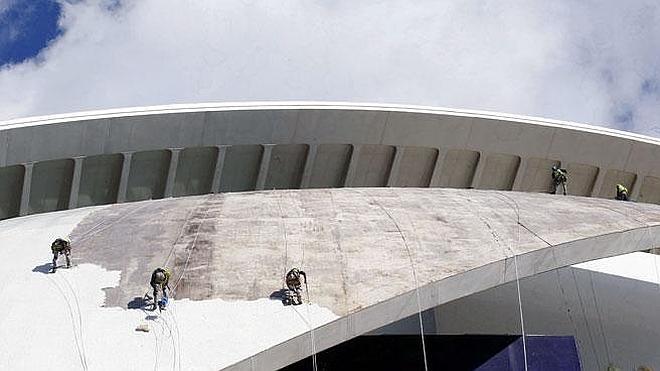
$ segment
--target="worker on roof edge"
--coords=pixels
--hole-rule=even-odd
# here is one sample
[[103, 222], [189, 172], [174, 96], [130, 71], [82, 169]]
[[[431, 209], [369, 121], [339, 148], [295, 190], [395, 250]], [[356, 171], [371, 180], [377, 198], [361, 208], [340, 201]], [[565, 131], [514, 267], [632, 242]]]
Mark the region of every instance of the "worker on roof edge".
[[628, 201], [629, 200], [628, 195], [628, 189], [624, 186], [621, 184], [617, 184], [616, 187], [616, 200]]
[[557, 165], [553, 165], [552, 170], [553, 189], [552, 193], [556, 195], [558, 186], [562, 185], [563, 195], [567, 195], [567, 189], [566, 185], [567, 181], [567, 169], [559, 168]]

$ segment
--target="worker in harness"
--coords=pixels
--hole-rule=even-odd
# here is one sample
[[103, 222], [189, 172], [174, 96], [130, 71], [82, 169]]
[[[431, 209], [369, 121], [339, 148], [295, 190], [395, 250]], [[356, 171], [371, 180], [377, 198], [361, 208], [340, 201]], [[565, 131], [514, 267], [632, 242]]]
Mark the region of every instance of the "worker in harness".
[[555, 164], [552, 168], [553, 191], [552, 193], [556, 195], [558, 186], [561, 185], [563, 191], [563, 195], [567, 195], [567, 189], [566, 185], [567, 179], [567, 169], [560, 168]]
[[70, 269], [71, 263], [70, 259], [71, 249], [71, 244], [69, 240], [65, 238], [57, 238], [51, 245], [51, 250], [53, 254], [52, 268], [51, 271], [53, 274], [56, 270], [57, 266], [57, 260], [60, 254], [64, 254], [66, 262], [66, 267]]
[[628, 189], [624, 186], [621, 184], [617, 184], [616, 187], [616, 200], [628, 201]]
[[[167, 303], [168, 297], [169, 285], [169, 280], [171, 276], [171, 272], [167, 268], [163, 268], [159, 267], [153, 271], [152, 276], [151, 274], [150, 284], [153, 289], [154, 310], [158, 306], [162, 310]], [[160, 301], [158, 301], [158, 292], [161, 291], [163, 295], [163, 299]]]
[[307, 286], [307, 282], [306, 273], [302, 271], [297, 268], [292, 268], [286, 275], [285, 279], [288, 290], [285, 296], [283, 301], [285, 305], [299, 305], [303, 303], [302, 294], [302, 289], [301, 276], [304, 277], [305, 286]]

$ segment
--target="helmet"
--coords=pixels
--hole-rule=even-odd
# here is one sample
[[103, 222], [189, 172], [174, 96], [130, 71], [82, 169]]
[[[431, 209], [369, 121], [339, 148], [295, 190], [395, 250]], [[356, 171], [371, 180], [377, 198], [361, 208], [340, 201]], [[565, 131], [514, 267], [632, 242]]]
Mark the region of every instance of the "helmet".
[[155, 274], [155, 280], [160, 283], [165, 281], [166, 280], [165, 273], [162, 271], [157, 271]]

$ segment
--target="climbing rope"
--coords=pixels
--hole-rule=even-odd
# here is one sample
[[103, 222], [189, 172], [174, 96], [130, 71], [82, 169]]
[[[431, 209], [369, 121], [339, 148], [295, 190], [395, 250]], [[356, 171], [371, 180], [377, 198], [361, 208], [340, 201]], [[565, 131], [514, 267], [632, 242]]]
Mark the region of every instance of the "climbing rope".
[[[523, 349], [524, 367], [525, 371], [528, 371], [528, 360], [525, 327], [521, 295], [519, 271], [516, 254], [510, 246], [506, 247], [506, 248], [511, 254], [513, 258], [514, 267], [516, 282], [516, 287], [519, 313], [521, 330], [521, 334]], [[522, 225], [520, 221], [520, 207], [516, 200], [504, 194], [500, 194], [513, 203], [512, 205], [505, 201], [506, 204], [515, 212], [516, 230], [516, 250], [519, 250], [521, 233], [520, 228]], [[500, 246], [499, 238], [496, 238], [496, 243]], [[491, 229], [491, 232], [496, 235], [495, 231]], [[543, 241], [547, 243], [545, 240], [541, 239]]]
[[405, 235], [396, 220], [387, 209], [382, 206], [376, 199], [372, 199], [372, 202], [378, 206], [385, 213], [395, 226], [404, 244], [410, 262], [415, 288], [417, 307], [418, 311], [417, 311], [420, 329], [420, 333], [423, 357], [424, 365], [424, 370], [428, 371], [428, 365], [426, 347], [424, 335], [424, 328], [421, 305], [421, 300], [419, 292], [419, 285], [413, 257]]
[[192, 253], [194, 249], [200, 233], [208, 215], [209, 209], [204, 212], [204, 216], [200, 222], [199, 226], [196, 232], [188, 252], [188, 254], [180, 275], [178, 279], [172, 289], [173, 292], [177, 292], [175, 291], [186, 272]]

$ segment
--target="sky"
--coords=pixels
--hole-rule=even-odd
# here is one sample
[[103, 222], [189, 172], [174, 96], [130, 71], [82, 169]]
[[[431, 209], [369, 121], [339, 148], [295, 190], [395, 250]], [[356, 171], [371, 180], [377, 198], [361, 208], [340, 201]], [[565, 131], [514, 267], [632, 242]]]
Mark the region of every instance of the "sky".
[[410, 104], [504, 112], [586, 123], [660, 137], [660, 4], [657, 0], [451, 1], [403, 0], [396, 1], [244, 0], [0, 0], [0, 120], [38, 115], [123, 107], [181, 103], [298, 100]]

